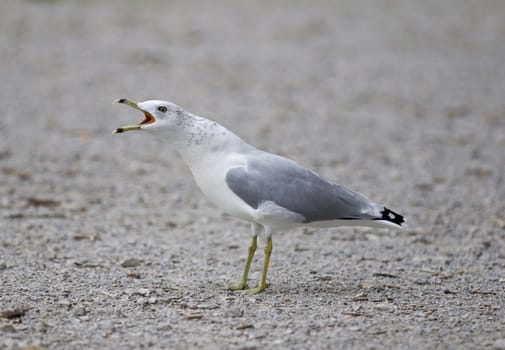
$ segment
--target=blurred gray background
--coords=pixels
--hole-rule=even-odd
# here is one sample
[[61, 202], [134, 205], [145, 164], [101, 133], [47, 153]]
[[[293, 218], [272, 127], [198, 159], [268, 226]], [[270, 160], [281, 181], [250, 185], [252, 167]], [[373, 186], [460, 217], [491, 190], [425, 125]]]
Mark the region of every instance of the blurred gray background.
[[[0, 339], [1, 349], [167, 348], [244, 349], [284, 348], [295, 349], [486, 348], [505, 349], [505, 188], [505, 3], [501, 1], [214, 1], [5, 1], [0, 1]], [[306, 229], [275, 235], [267, 292], [254, 296], [226, 291], [222, 287], [239, 280], [249, 242], [249, 225], [226, 216], [206, 201], [192, 180], [189, 171], [172, 149], [145, 134], [110, 135], [114, 128], [140, 120], [138, 112], [110, 103], [121, 96], [135, 100], [168, 99], [195, 113], [217, 121], [260, 148], [295, 159], [321, 175], [363, 193], [405, 215], [410, 228], [401, 232], [358, 228]], [[252, 268], [251, 285], [258, 280], [263, 252], [259, 249]]]

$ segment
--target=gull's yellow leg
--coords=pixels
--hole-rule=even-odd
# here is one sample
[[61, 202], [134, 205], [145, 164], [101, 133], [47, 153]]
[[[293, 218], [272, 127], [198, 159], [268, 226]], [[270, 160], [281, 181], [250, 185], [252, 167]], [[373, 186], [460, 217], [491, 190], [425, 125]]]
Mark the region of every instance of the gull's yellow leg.
[[255, 253], [257, 246], [257, 235], [254, 235], [252, 239], [252, 243], [248, 249], [248, 255], [242, 278], [239, 284], [234, 286], [229, 286], [228, 289], [233, 290], [244, 290], [246, 287], [248, 278], [248, 274], [250, 269], [251, 263]]
[[266, 245], [264, 251], [264, 258], [263, 269], [261, 279], [257, 287], [256, 288], [247, 290], [248, 293], [255, 294], [259, 293], [266, 289], [267, 269], [268, 271], [269, 262], [273, 246], [272, 243], [272, 238], [268, 236]]

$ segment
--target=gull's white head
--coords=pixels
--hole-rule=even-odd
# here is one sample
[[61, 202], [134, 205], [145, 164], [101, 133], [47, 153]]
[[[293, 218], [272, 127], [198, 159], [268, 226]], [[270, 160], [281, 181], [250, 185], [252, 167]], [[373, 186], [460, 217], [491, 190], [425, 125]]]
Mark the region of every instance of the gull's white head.
[[151, 131], [164, 130], [172, 130], [180, 121], [181, 116], [185, 115], [184, 110], [171, 102], [159, 100], [150, 100], [138, 103], [127, 99], [122, 98], [114, 101], [113, 103], [123, 103], [144, 113], [144, 119], [133, 125], [127, 125], [116, 129], [112, 133], [121, 133], [134, 130], [147, 130]]
[[253, 148], [227, 129], [220, 125], [207, 119], [197, 116], [184, 110], [171, 102], [159, 100], [150, 100], [138, 103], [127, 99], [119, 99], [113, 102], [118, 103], [125, 104], [144, 113], [144, 118], [136, 124], [123, 126], [113, 131], [114, 134], [128, 131], [139, 130], [152, 131], [151, 134], [160, 136], [165, 141], [170, 141], [172, 145], [176, 146], [176, 149], [188, 163], [192, 162], [197, 159], [201, 159], [203, 154], [207, 152], [213, 153], [224, 150], [229, 152], [233, 151], [235, 152], [254, 149]]

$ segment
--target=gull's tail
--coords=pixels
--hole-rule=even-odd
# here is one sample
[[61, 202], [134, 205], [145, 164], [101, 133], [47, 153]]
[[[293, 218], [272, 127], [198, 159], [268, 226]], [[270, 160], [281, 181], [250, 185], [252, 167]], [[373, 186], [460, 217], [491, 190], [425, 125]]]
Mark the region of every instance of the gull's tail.
[[383, 207], [383, 208], [380, 212], [381, 216], [373, 219], [375, 221], [385, 226], [396, 228], [403, 228], [406, 226], [406, 222], [403, 216], [385, 207]]

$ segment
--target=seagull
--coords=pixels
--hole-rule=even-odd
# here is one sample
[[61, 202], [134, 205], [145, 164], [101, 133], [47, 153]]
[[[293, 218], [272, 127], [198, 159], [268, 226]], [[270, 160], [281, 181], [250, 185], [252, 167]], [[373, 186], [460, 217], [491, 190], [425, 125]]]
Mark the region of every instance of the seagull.
[[[196, 182], [203, 193], [210, 201], [230, 215], [251, 223], [252, 238], [241, 280], [238, 285], [228, 286], [229, 290], [244, 290], [252, 294], [260, 293], [266, 289], [267, 274], [272, 248], [272, 233], [278, 231], [283, 231], [302, 226], [330, 227], [339, 226], [366, 226], [398, 229], [405, 226], [405, 221], [402, 215], [396, 213], [384, 206], [371, 201], [366, 196], [324, 179], [312, 171], [287, 158], [257, 149], [220, 124], [189, 112], [171, 102], [159, 100], [149, 100], [137, 103], [123, 98], [113, 101], [141, 111], [144, 119], [136, 124], [118, 128], [112, 132], [117, 134], [129, 131], [144, 131], [157, 136], [164, 142], [172, 145], [188, 165]], [[247, 289], [248, 274], [257, 246], [257, 237], [262, 231], [266, 239], [262, 273], [257, 288]]]

